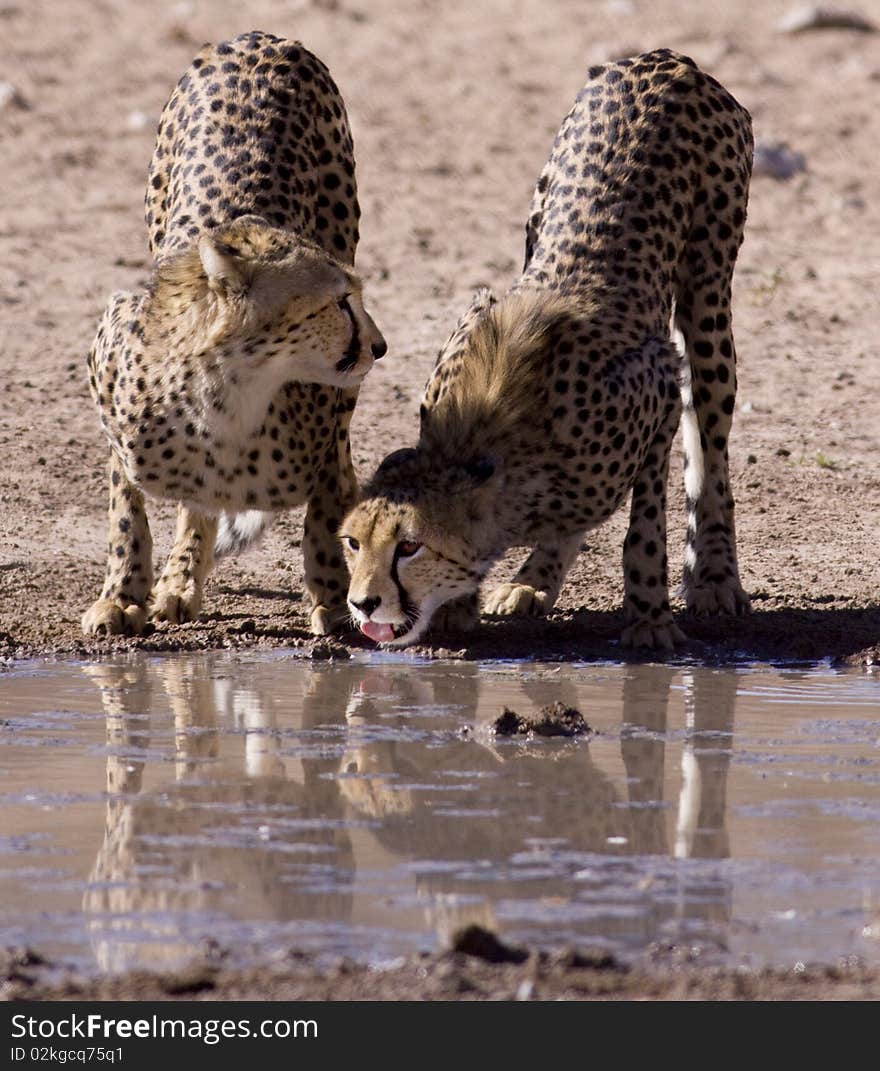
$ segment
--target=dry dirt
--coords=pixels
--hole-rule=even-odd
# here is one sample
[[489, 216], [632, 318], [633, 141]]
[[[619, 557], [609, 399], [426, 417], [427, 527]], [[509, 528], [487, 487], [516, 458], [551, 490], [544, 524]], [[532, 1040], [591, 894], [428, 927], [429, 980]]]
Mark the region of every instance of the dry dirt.
[[[371, 308], [391, 347], [362, 390], [353, 428], [354, 462], [363, 477], [388, 450], [414, 442], [420, 393], [437, 350], [477, 285], [505, 288], [520, 268], [526, 207], [551, 141], [590, 64], [663, 45], [689, 53], [752, 111], [759, 145], [785, 142], [806, 159], [806, 170], [785, 181], [757, 175], [734, 294], [741, 384], [731, 449], [742, 575], [755, 609], [746, 621], [681, 621], [694, 642], [687, 654], [708, 660], [833, 658], [869, 665], [880, 658], [880, 473], [875, 462], [880, 434], [880, 362], [877, 352], [880, 204], [875, 155], [880, 138], [880, 35], [835, 29], [783, 36], [773, 28], [794, 1], [607, 0], [255, 0], [137, 4], [123, 0], [1, 0], [0, 77], [18, 93], [0, 107], [3, 195], [0, 223], [0, 656], [93, 655], [121, 648], [173, 649], [252, 645], [302, 646], [306, 656], [327, 657], [367, 643], [345, 636], [346, 646], [309, 641], [301, 603], [300, 515], [282, 517], [256, 552], [218, 567], [209, 584], [203, 621], [138, 640], [83, 641], [78, 620], [101, 586], [105, 542], [106, 452], [86, 385], [85, 356], [108, 292], [142, 285], [150, 270], [141, 204], [156, 120], [169, 91], [200, 45], [256, 27], [301, 40], [327, 62], [346, 98], [355, 138], [363, 219], [359, 262]], [[618, 657], [623, 515], [590, 537], [550, 622], [486, 624], [475, 635], [440, 637], [433, 653], [461, 652], [465, 656]], [[684, 527], [680, 453], [677, 449], [670, 494], [670, 560], [681, 562]], [[162, 506], [155, 532], [158, 551], [169, 548], [172, 510]], [[880, 24], [879, 0], [857, 0], [861, 12]]]

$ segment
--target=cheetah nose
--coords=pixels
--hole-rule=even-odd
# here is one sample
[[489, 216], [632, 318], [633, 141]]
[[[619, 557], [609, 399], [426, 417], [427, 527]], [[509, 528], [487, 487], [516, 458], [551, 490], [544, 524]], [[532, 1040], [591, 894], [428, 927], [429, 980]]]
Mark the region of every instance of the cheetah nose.
[[368, 617], [381, 604], [381, 596], [368, 597], [360, 601], [351, 600], [352, 605], [363, 613]]
[[371, 346], [371, 351], [374, 359], [379, 360], [387, 353], [387, 343], [383, 338], [381, 341], [373, 342]]

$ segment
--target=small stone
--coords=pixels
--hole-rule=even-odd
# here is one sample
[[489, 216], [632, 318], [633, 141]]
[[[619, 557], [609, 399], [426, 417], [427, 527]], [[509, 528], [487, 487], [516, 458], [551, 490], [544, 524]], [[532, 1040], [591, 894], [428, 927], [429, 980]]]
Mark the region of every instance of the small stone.
[[624, 969], [612, 955], [602, 952], [582, 951], [570, 947], [561, 949], [550, 957], [553, 965], [569, 970], [580, 970], [587, 969], [599, 971], [611, 971]]
[[758, 459], [757, 456], [753, 454], [749, 454], [747, 458], [747, 464], [752, 465], [756, 464]]
[[753, 176], [766, 176], [781, 180], [788, 180], [796, 174], [806, 170], [806, 161], [803, 154], [791, 150], [785, 142], [759, 143], [754, 151]]
[[350, 659], [350, 655], [347, 649], [340, 644], [327, 640], [322, 640], [315, 643], [310, 652], [309, 656], [313, 661], [342, 660], [346, 660]]
[[559, 702], [541, 708], [536, 714], [523, 716], [505, 707], [493, 724], [495, 734], [503, 736], [526, 735], [533, 734], [550, 737], [571, 737], [592, 731], [580, 712]]
[[9, 108], [16, 108], [20, 110], [28, 110], [30, 105], [15, 85], [9, 82], [0, 81], [0, 111]]
[[195, 964], [176, 973], [163, 976], [159, 979], [161, 987], [168, 995], [182, 995], [214, 989], [216, 985], [216, 969], [210, 964]]
[[135, 132], [151, 129], [158, 125], [158, 120], [154, 117], [140, 110], [133, 110], [128, 115], [126, 121], [126, 126], [128, 130]]
[[471, 924], [458, 930], [453, 934], [450, 946], [451, 950], [492, 963], [522, 963], [529, 957], [525, 950], [508, 945], [501, 941], [495, 933], [476, 924]]
[[844, 29], [862, 32], [877, 32], [877, 25], [856, 10], [830, 5], [804, 5], [789, 12], [775, 24], [777, 32], [792, 34], [813, 30], [832, 29]]
[[784, 447], [780, 447], [775, 451], [775, 455], [780, 457], [784, 457], [786, 458], [791, 456], [791, 451]]

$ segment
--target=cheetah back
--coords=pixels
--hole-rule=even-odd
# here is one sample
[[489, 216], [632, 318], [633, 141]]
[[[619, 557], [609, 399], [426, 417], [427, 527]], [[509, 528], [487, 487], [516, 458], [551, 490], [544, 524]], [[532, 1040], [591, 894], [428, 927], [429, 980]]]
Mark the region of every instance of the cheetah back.
[[247, 214], [261, 215], [271, 224], [297, 232], [345, 263], [353, 263], [358, 237], [358, 208], [352, 140], [343, 99], [326, 66], [300, 44], [254, 30], [221, 45], [206, 45], [180, 80], [163, 111], [148, 177], [146, 212], [151, 251], [158, 259], [191, 244], [203, 232]]

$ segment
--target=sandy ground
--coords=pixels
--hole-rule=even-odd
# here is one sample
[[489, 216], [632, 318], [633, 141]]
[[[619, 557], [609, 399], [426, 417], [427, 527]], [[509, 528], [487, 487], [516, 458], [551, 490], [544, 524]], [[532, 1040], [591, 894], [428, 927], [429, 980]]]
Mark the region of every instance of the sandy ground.
[[[362, 390], [353, 428], [354, 462], [363, 477], [388, 450], [415, 441], [418, 401], [435, 353], [477, 285], [505, 289], [521, 266], [524, 219], [535, 179], [589, 64], [663, 45], [687, 52], [725, 84], [753, 113], [759, 145], [783, 141], [806, 159], [806, 170], [787, 181], [756, 176], [734, 296], [741, 385], [731, 449], [742, 575], [755, 609], [746, 621], [681, 621], [694, 643], [687, 654], [711, 660], [829, 657], [869, 665], [880, 658], [880, 474], [875, 463], [880, 435], [880, 361], [877, 350], [880, 208], [875, 149], [880, 140], [880, 35], [834, 29], [786, 36], [773, 29], [792, 1], [706, 3], [701, 0], [483, 0], [258, 0], [136, 4], [127, 0], [0, 2], [0, 77], [19, 94], [0, 109], [3, 191], [0, 227], [0, 656], [91, 655], [122, 648], [180, 649], [261, 644], [299, 646], [311, 657], [344, 656], [358, 638], [316, 644], [307, 637], [301, 601], [300, 515], [282, 517], [256, 552], [218, 567], [209, 584], [203, 621], [138, 640], [83, 641], [78, 620], [100, 589], [104, 564], [107, 454], [86, 385], [85, 356], [108, 292], [142, 285], [150, 271], [141, 203], [156, 121], [169, 91], [201, 43], [257, 28], [300, 39], [328, 63], [346, 99], [355, 137], [363, 220], [359, 262], [370, 306], [391, 347]], [[573, 658], [619, 656], [622, 514], [590, 538], [548, 623], [486, 623], [477, 634], [436, 638], [434, 653]], [[684, 521], [680, 452], [677, 448], [670, 494], [670, 556], [674, 574], [682, 557]], [[162, 506], [154, 532], [159, 553], [170, 545], [172, 509]], [[858, 0], [860, 10], [880, 24], [880, 1]]]
[[880, 1000], [880, 974], [853, 964], [799, 968], [792, 971], [711, 969], [661, 955], [657, 964], [628, 968], [607, 957], [584, 957], [570, 949], [552, 955], [530, 954], [520, 963], [497, 963], [451, 951], [405, 960], [378, 971], [344, 960], [319, 968], [308, 956], [294, 955], [258, 969], [234, 970], [206, 962], [173, 974], [134, 971], [116, 978], [85, 979], [38, 960], [28, 952], [0, 953], [0, 999], [65, 1001], [142, 1000], [269, 1000], [273, 1001], [334, 1000], [727, 1000]]

